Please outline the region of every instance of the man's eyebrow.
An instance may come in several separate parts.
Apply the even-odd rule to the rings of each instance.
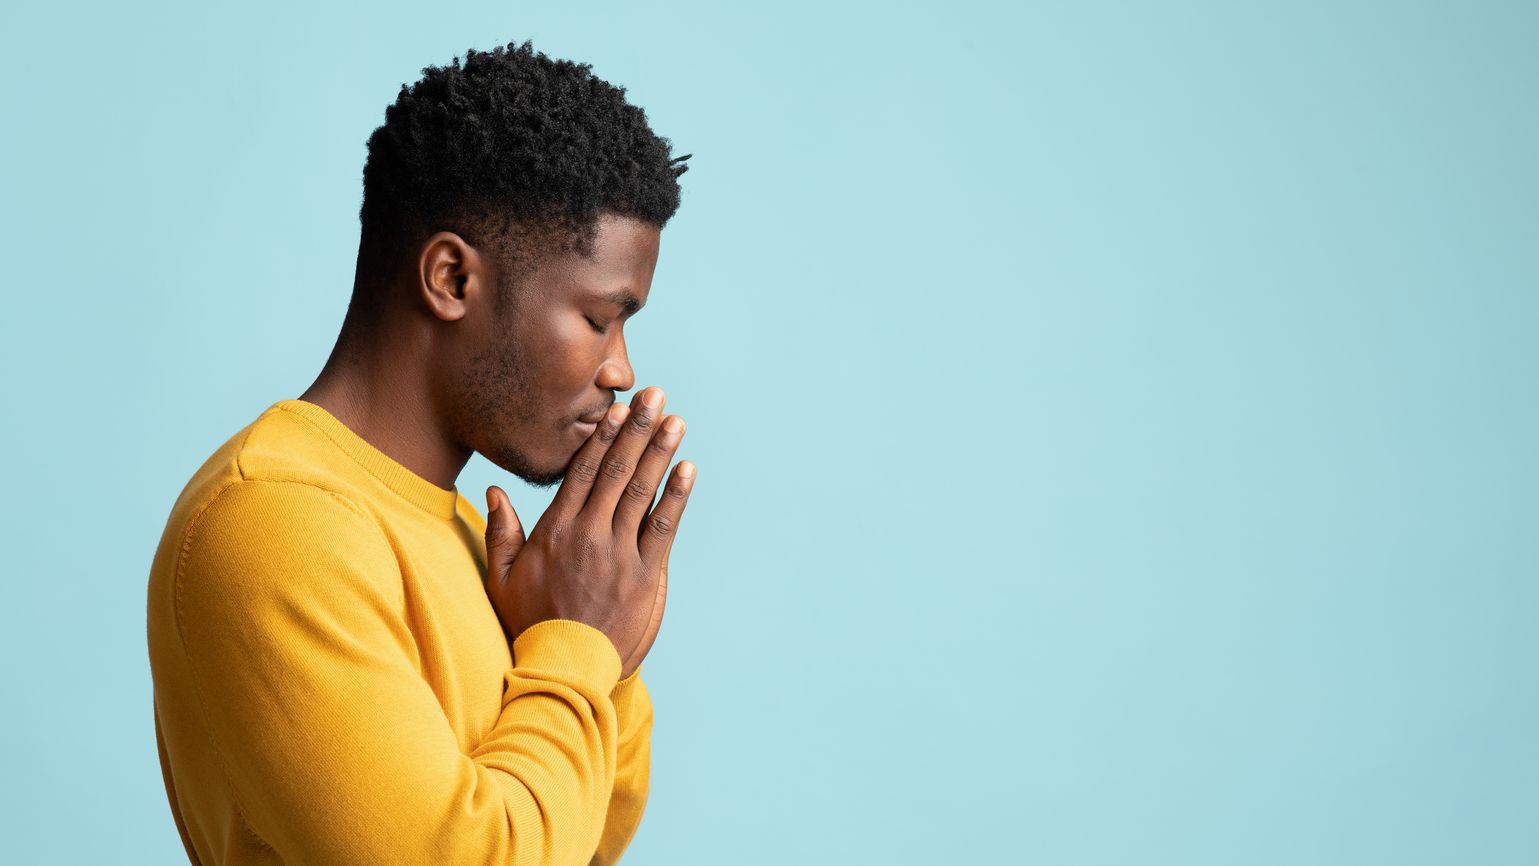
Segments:
[[[623,289],[611,292],[599,294],[595,296],[604,301],[618,305],[622,308],[624,316],[628,317],[640,310],[642,305],[636,297]]]

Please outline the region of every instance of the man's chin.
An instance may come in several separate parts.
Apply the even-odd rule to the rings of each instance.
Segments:
[[[555,486],[564,480],[565,476],[565,471],[560,472],[537,474],[518,474],[520,478],[532,486],[540,488],[547,488]]]
[[[543,466],[537,465],[524,453],[516,449],[503,449],[494,455],[484,454],[490,462],[534,487],[547,488],[557,485],[564,480],[570,457],[561,466],[554,468],[548,465]]]

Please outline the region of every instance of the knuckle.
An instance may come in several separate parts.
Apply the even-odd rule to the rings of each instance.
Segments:
[[[663,436],[656,436],[649,441],[648,450],[656,454],[663,455],[670,454],[675,445]]]
[[[544,521],[537,527],[538,531],[533,534],[553,543],[559,543],[572,534],[577,528],[577,522],[570,519],[555,519],[548,521]]]
[[[601,465],[601,472],[607,477],[616,480],[622,480],[630,476],[632,468],[628,462],[620,458],[612,458],[604,461]]]
[[[594,561],[600,553],[600,540],[598,534],[589,526],[582,523],[569,527],[562,540],[564,551],[574,564],[579,565]]]
[[[648,522],[647,531],[655,537],[660,538],[666,538],[674,532],[675,522],[668,514],[654,513]]]
[[[643,479],[633,478],[624,488],[624,496],[634,502],[643,502],[650,503],[653,493],[651,486]]]
[[[553,556],[563,543],[566,535],[566,528],[558,525],[549,527],[548,530],[537,534],[526,542],[526,548],[531,548],[538,551],[539,557],[548,559]]]
[[[578,458],[572,464],[570,469],[573,480],[582,483],[591,483],[597,476],[599,469],[598,463],[590,459]]]
[[[632,427],[639,431],[648,431],[654,426],[656,419],[652,413],[647,411],[639,411],[631,414],[630,421]]]
[[[575,545],[574,561],[581,564],[595,561],[600,553],[598,541],[592,535],[585,533],[574,539]]]

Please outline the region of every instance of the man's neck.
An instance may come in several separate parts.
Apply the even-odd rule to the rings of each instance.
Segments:
[[[313,384],[297,398],[321,406],[360,437],[419,476],[444,489],[453,489],[458,475],[468,461],[470,454],[453,443],[429,396],[430,392],[420,369],[385,361],[378,352],[344,352],[340,343]]]

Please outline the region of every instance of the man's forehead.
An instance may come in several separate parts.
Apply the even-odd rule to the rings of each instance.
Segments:
[[[651,240],[633,237],[622,242],[596,243],[588,257],[569,250],[551,258],[540,269],[542,281],[562,294],[582,296],[587,299],[613,302],[626,307],[644,305],[657,255],[656,229]]]
[[[612,303],[632,313],[645,304],[649,290],[651,270],[638,265],[626,267],[602,267],[594,262],[574,256],[575,260],[551,261],[536,271],[532,281],[542,293],[553,299]]]
[[[587,256],[569,246],[542,254],[524,281],[526,290],[551,302],[587,302],[614,303],[631,314],[646,303],[660,242],[660,230],[654,225],[630,217],[604,215],[597,221],[595,234]]]

